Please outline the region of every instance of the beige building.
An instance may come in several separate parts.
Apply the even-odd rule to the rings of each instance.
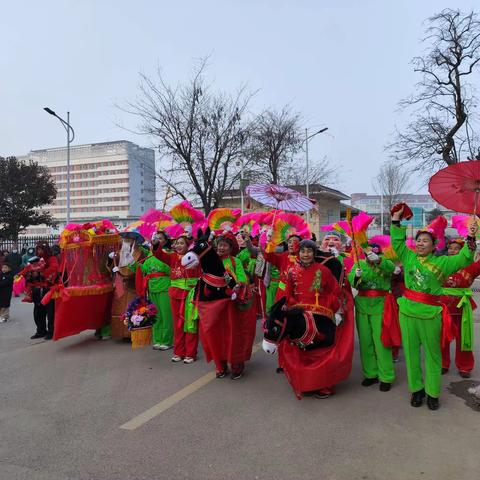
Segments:
[[[70,214],[71,222],[78,223],[107,218],[120,227],[126,226],[147,210],[155,207],[155,155],[152,149],[140,147],[130,141],[115,141],[111,142],[70,146]],[[48,208],[58,222],[57,229],[61,230],[65,224],[67,208],[67,147],[34,150],[21,159],[31,159],[48,168],[56,184],[58,192],[55,203]],[[38,226],[28,228],[28,234],[39,234],[50,233],[50,228]]]
[[[317,208],[310,211],[310,229],[319,239],[321,235],[320,226],[332,223],[342,218],[344,219],[347,206],[340,202],[351,199],[349,196],[335,189],[318,184],[309,185],[309,197],[315,201]],[[241,204],[241,200],[240,189],[226,191],[220,205],[222,207],[240,208]],[[268,208],[252,200],[245,197],[244,203],[248,211],[253,211],[264,210]],[[295,186],[290,187],[304,194],[306,193],[306,186]],[[305,217],[305,213],[300,214]]]

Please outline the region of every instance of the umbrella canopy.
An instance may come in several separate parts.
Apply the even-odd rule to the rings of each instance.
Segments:
[[[251,184],[246,189],[246,194],[261,204],[273,207],[278,209],[295,212],[305,212],[315,208],[314,204],[307,197],[292,189],[274,184]]]
[[[454,211],[471,214],[476,214],[478,210],[480,187],[480,160],[472,160],[451,165],[439,171],[431,177],[429,184],[429,191],[432,197],[440,204],[445,207]]]

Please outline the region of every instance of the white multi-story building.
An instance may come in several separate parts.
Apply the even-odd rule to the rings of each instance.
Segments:
[[[351,205],[370,214],[379,214],[381,211],[381,204],[382,200],[380,195],[371,195],[364,193],[351,193]],[[402,201],[406,202],[410,207],[421,208],[425,211],[429,211],[440,207],[430,195],[426,194],[413,194],[403,193],[398,195],[398,198]],[[384,203],[384,212],[387,208]]]
[[[107,218],[117,225],[123,227],[135,220],[148,209],[155,207],[155,155],[152,149],[140,147],[130,141],[115,141],[109,142],[70,146],[70,219],[72,223],[82,223]],[[61,229],[65,224],[67,207],[67,147],[34,150],[21,159],[31,159],[48,168],[56,184],[58,192],[55,203],[48,208],[58,222],[57,228]],[[44,227],[30,227],[28,233],[47,233]]]

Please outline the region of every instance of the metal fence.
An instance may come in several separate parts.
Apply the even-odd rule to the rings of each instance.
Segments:
[[[41,241],[43,242],[47,241],[50,246],[58,243],[59,237],[58,235],[31,235],[29,236],[19,236],[17,243],[13,240],[0,238],[0,250],[4,251],[6,250],[10,252],[16,246],[19,252],[29,247],[35,247],[36,243]]]

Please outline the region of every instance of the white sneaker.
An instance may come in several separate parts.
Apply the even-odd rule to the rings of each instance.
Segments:
[[[181,357],[177,355],[173,355],[171,359],[171,361],[177,363],[177,362],[181,362],[183,360],[182,357]]]
[[[152,350],[161,350],[161,345],[159,344],[154,344],[152,348],[154,349]]]
[[[112,339],[111,338],[111,337],[110,335],[106,335],[102,337],[101,336],[101,340],[105,340],[104,341]]]
[[[196,360],[192,357],[185,357],[185,359],[183,361],[184,364],[191,364]]]
[[[0,323],[5,323],[7,321],[4,317],[0,317]]]
[[[170,349],[173,348],[173,345],[159,345],[159,348],[158,349],[162,351],[165,351]]]

